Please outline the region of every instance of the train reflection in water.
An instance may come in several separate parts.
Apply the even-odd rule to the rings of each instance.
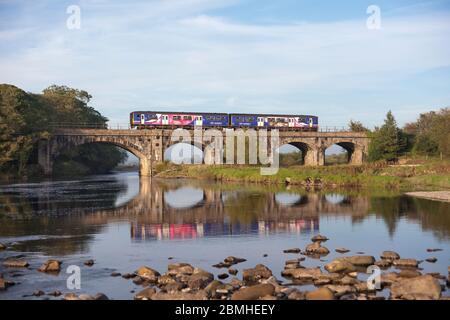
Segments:
[[[298,234],[315,232],[319,230],[319,218],[311,218],[309,219],[303,219],[293,220],[286,222],[256,221],[249,224],[232,223],[228,222],[206,223],[165,224],[147,224],[135,222],[131,226],[131,238],[134,240],[163,240],[186,239],[193,239],[207,237],[219,237],[226,236],[247,235],[251,234],[256,235],[263,235],[281,233]]]

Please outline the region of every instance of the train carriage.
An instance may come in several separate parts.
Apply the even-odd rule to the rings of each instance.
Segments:
[[[271,128],[307,131],[318,131],[318,117],[310,115],[288,115],[266,114],[236,114],[216,113],[194,112],[170,112],[148,111],[135,111],[130,114],[130,124],[132,128],[144,129],[151,127],[193,127],[197,126],[225,128],[225,127],[240,128]]]

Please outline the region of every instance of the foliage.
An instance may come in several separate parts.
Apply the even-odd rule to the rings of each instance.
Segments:
[[[365,127],[362,123],[358,121],[350,120],[349,124],[348,125],[350,131],[355,132],[369,132],[369,129]]]
[[[444,108],[437,112],[434,111],[422,114],[416,122],[406,124],[404,130],[415,137],[412,149],[414,154],[423,155],[430,155],[430,156],[442,154],[443,156],[450,157],[450,108]]]
[[[0,84],[0,172],[19,175],[26,174],[31,163],[30,159],[36,151],[37,142],[41,139],[48,138],[51,133],[51,124],[65,122],[78,123],[82,122],[89,123],[98,123],[105,124],[107,119],[92,107],[87,105],[92,97],[85,91],[73,89],[65,86],[51,86],[43,91],[43,94],[28,93],[12,85]],[[87,167],[89,173],[109,171],[126,158],[126,153],[113,146],[98,146],[90,145],[77,149],[80,154],[75,154],[73,150],[69,152],[70,156],[61,157],[63,162],[70,159],[72,163],[77,163],[81,166]]]
[[[398,127],[395,119],[390,110],[386,116],[384,123],[380,128],[376,128],[374,132],[371,135],[371,142],[369,148],[369,161],[376,161],[383,160],[390,161],[395,161],[402,153],[406,151],[407,143],[406,137],[402,131]]]

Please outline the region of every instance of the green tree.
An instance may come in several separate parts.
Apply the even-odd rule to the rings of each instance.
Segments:
[[[369,132],[369,129],[365,127],[362,123],[358,121],[350,120],[349,124],[348,124],[350,131],[355,132]]]
[[[372,139],[369,148],[369,161],[375,161],[382,160],[391,161],[396,160],[401,153],[405,151],[406,147],[406,143],[404,134],[398,127],[395,119],[391,111],[389,111],[386,116],[384,123],[380,128],[376,128],[374,132],[370,135]]]

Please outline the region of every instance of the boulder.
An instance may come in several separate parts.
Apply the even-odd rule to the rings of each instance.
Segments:
[[[18,259],[7,259],[3,262],[3,266],[13,268],[25,268],[29,266],[28,262],[24,260]]]
[[[288,299],[291,300],[305,300],[306,298],[306,293],[304,292],[302,292],[296,289],[295,289],[290,293],[288,295]]]
[[[0,244],[0,252],[2,250],[6,250],[7,248],[7,246],[5,244],[1,243]]]
[[[325,287],[323,287],[313,291],[307,292],[305,297],[307,301],[308,300],[335,300],[335,297],[333,292],[329,289]]]
[[[437,262],[437,258],[433,257],[429,258],[427,258],[426,261],[430,263],[434,263]]]
[[[194,272],[194,266],[193,268],[190,264],[184,263],[177,263],[173,264],[169,264],[168,269],[168,274],[173,276],[188,275],[192,275]]]
[[[109,299],[105,294],[101,293],[97,293],[94,297],[94,300],[109,300]]]
[[[419,262],[417,260],[413,259],[396,259],[398,260],[394,260],[393,263],[394,266],[407,267],[411,267],[415,268],[418,267]]]
[[[362,266],[366,267],[367,266],[374,265],[375,261],[375,258],[372,256],[364,255],[360,255],[358,256],[352,256],[343,258],[341,258],[346,260],[355,266]]]
[[[216,277],[219,277],[217,278],[223,280],[229,277],[229,274],[225,273],[221,273],[223,274],[220,274]]]
[[[231,269],[228,269],[228,273],[231,275],[236,275],[238,272],[238,270],[233,268],[229,268]]]
[[[329,250],[325,247],[321,246],[320,240],[316,242],[314,242],[308,245],[305,250],[307,254],[328,255],[326,254],[329,254]]]
[[[85,261],[84,260],[84,265],[89,266],[89,267],[93,266],[95,262],[93,261],[95,260],[90,259]]]
[[[288,249],[282,251],[285,253],[294,253],[296,254],[301,252],[301,249],[299,248],[292,248]]]
[[[336,248],[335,251],[342,254],[350,252],[350,250],[345,248],[339,247],[341,248]]]
[[[204,300],[208,299],[206,293],[202,290],[194,293],[188,292],[183,292],[179,291],[171,293],[163,292],[158,292],[151,296],[151,300]]]
[[[333,292],[336,297],[340,297],[347,294],[356,293],[356,289],[352,286],[348,285],[328,285],[324,287],[327,288]]]
[[[263,297],[268,296],[272,296],[275,290],[274,286],[271,284],[260,284],[249,287],[241,288],[241,289],[233,293],[232,297],[231,295],[231,300],[256,300]]]
[[[60,272],[61,268],[61,261],[55,260],[49,260],[47,261],[39,267],[38,271],[43,272],[48,272],[52,273],[53,272],[55,273]]]
[[[422,275],[419,271],[415,270],[405,269],[406,270],[401,270],[398,275],[399,277],[404,278],[412,278],[417,277]]]
[[[152,282],[157,282],[158,278],[160,275],[161,274],[157,271],[151,268],[146,266],[141,266],[136,272],[137,275],[145,280]]]
[[[420,276],[408,279],[402,279],[396,282],[391,285],[391,297],[394,299],[406,299],[411,300],[422,299],[431,299],[436,300],[440,298],[441,294],[441,287],[438,280],[429,275]]]
[[[200,272],[195,273],[188,278],[187,285],[189,288],[197,290],[206,288],[214,279],[214,275],[208,272],[204,271]]]
[[[242,271],[243,279],[246,282],[251,283],[255,283],[262,279],[267,279],[271,277],[272,275],[272,271],[268,268],[261,264],[259,264],[254,267],[256,268],[245,269]]]
[[[306,281],[318,279],[323,274],[320,268],[300,268],[296,269],[292,269],[284,270],[281,274],[286,277],[290,277],[297,280],[302,280]]]
[[[311,241],[314,242],[324,242],[330,239],[326,238],[328,237],[318,234],[320,235],[316,235],[311,238]]]
[[[74,293],[68,293],[66,294],[65,294],[63,299],[66,300],[80,300],[80,298]]]
[[[400,255],[397,253],[393,251],[383,251],[381,255],[380,254],[381,259],[388,260],[395,260],[400,259]]]
[[[355,271],[356,269],[354,265],[345,259],[339,258],[340,259],[336,259],[329,263],[324,267],[328,272],[333,273],[347,273]]]
[[[233,257],[235,256],[230,256],[226,258],[225,257],[224,262],[232,265],[233,265],[247,261],[247,260],[243,258]]]
[[[214,280],[208,284],[205,288],[205,292],[206,292],[208,296],[213,297],[215,296],[215,293],[218,287],[223,284],[222,282],[217,280]]]
[[[392,260],[386,260],[383,259],[376,261],[374,264],[379,267],[382,268],[387,268],[391,266],[392,264]]]
[[[5,290],[9,287],[15,284],[13,281],[9,281],[0,277],[0,292],[1,290]]]

